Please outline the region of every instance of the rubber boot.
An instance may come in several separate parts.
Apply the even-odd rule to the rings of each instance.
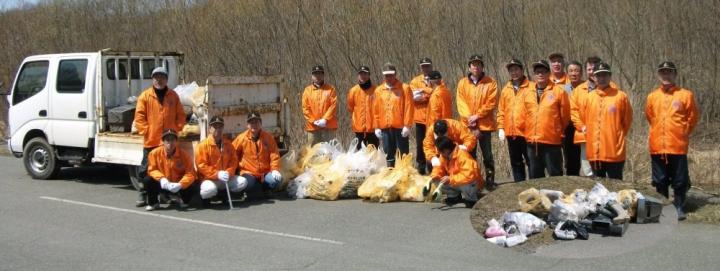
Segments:
[[[669,198],[669,188],[668,186],[656,185],[655,187],[657,192],[667,198]]]
[[[485,172],[486,178],[486,182],[485,187],[486,187],[488,191],[492,191],[496,189],[497,188],[497,184],[495,182],[495,176],[494,171],[490,170],[486,170]]]
[[[685,214],[683,206],[684,206],[686,198],[686,193],[683,191],[674,191],[674,196],[673,205],[675,206],[678,216],[678,221],[682,221],[686,219],[687,215]]]

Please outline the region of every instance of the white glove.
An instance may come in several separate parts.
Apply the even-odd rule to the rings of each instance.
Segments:
[[[375,129],[375,134],[377,138],[382,138],[382,133],[381,129]]]
[[[434,157],[431,159],[431,163],[432,167],[436,167],[440,166],[440,161],[438,157]]]
[[[280,172],[276,170],[272,170],[274,171],[271,171],[271,175],[276,181],[280,181],[282,180],[282,176]]]
[[[467,151],[467,147],[464,145],[459,145],[458,148],[462,150]]]
[[[587,130],[586,126],[583,126],[581,130],[581,133],[585,134]]]
[[[181,189],[182,188],[180,183],[169,183],[169,187],[170,186],[168,190],[169,191],[172,193],[176,193],[180,191]]]
[[[219,171],[217,175],[218,175],[218,179],[223,182],[228,182],[229,180],[229,172],[222,170],[224,171]]]
[[[410,131],[408,127],[403,127],[402,131],[401,133],[402,137],[408,137],[410,135]]]
[[[169,190],[169,186],[168,188],[169,183],[168,179],[164,178],[161,178],[160,182],[161,186],[161,189],[168,190]]]
[[[499,129],[498,133],[498,137],[500,141],[505,141],[506,137],[505,134],[504,129]]]
[[[316,125],[322,128],[325,128],[327,124],[327,121],[324,119],[320,119],[316,121]]]
[[[423,91],[421,90],[417,90],[413,91],[413,97],[414,101],[421,101],[423,98]]]

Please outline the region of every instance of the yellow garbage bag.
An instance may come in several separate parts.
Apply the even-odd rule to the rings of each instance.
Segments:
[[[549,214],[552,204],[550,200],[547,196],[542,195],[538,190],[534,188],[530,188],[518,194],[518,200],[520,208],[520,211],[530,213],[537,216],[542,218]]]
[[[345,182],[345,171],[340,168],[332,167],[330,163],[327,163],[319,166],[313,167],[313,178],[308,187],[308,197],[313,199],[322,200],[328,200],[330,201],[338,199],[340,192]]]

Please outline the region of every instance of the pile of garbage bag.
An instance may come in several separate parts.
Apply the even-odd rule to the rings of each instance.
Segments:
[[[645,221],[658,222],[646,216],[660,217],[661,209],[660,201],[643,195],[635,190],[630,189],[612,192],[600,183],[596,183],[589,192],[578,188],[568,195],[561,191],[530,188],[518,194],[518,212],[505,213],[500,221],[493,219],[489,221],[484,235],[488,241],[503,246],[510,247],[524,243],[529,235],[542,232],[547,227],[551,229],[555,238],[560,240],[589,239],[589,233],[616,236],[622,236],[627,229],[630,222],[645,223]]]
[[[371,201],[381,203],[397,201],[401,201],[420,202],[425,200],[423,193],[423,189],[431,180],[429,176],[423,176],[413,167],[414,160],[412,154],[402,155],[398,153],[396,159],[395,168],[384,168],[377,173],[368,177],[358,190],[358,197]]]
[[[295,152],[288,152],[281,160],[281,172],[289,181],[280,187],[286,188],[289,196],[293,198],[309,198],[321,200],[336,200],[340,198],[356,198],[358,189],[370,175],[380,172],[386,168],[385,153],[373,145],[367,146],[363,145],[358,149],[358,142],[355,138],[346,151],[337,140],[319,143],[311,147],[305,147],[297,158]]]

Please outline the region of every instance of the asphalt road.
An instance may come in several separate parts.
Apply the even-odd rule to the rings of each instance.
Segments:
[[[167,270],[390,270],[454,270],[616,270],[620,269],[653,270],[717,270],[720,252],[720,228],[713,226],[681,224],[668,230],[666,236],[639,248],[610,257],[593,257],[581,249],[566,249],[568,256],[545,249],[534,255],[526,255],[495,246],[483,240],[470,225],[468,209],[437,210],[438,205],[419,203],[376,204],[353,200],[330,202],[282,199],[241,203],[236,210],[219,209],[180,211],[172,209],[149,212],[134,207],[135,193],[128,184],[125,174],[102,167],[65,170],[58,180],[39,181],[30,179],[25,172],[19,159],[0,156],[0,270],[148,270],[152,268]]]

